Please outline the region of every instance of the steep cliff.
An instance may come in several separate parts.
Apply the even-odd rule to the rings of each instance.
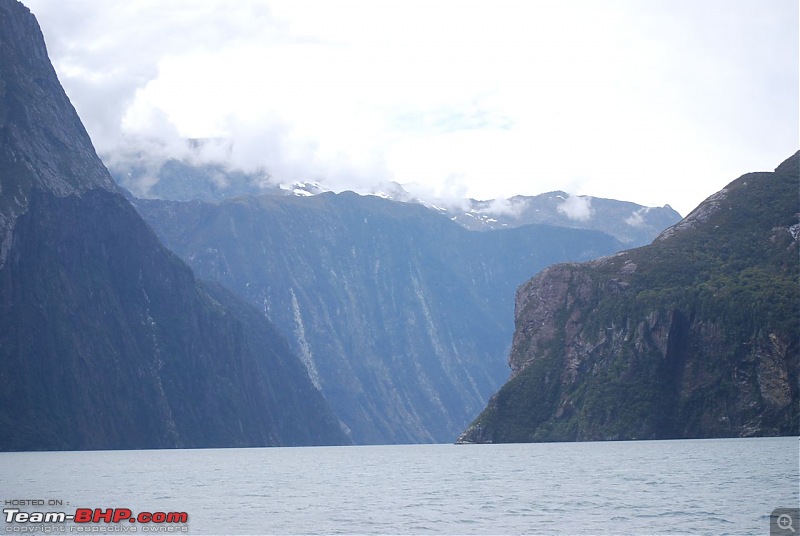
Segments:
[[[798,435],[798,375],[800,344],[798,240],[800,236],[798,153],[771,172],[746,174],[712,196],[679,223],[663,232],[651,245],[583,264],[564,264],[550,267],[517,290],[515,329],[509,360],[513,376],[460,438],[459,442],[506,442]]]
[[[50,191],[60,196],[75,194],[98,187],[114,191],[116,186],[105,168],[98,164],[98,159],[87,134],[62,88],[49,61],[43,38],[35,19],[25,7],[15,1],[5,0],[0,3],[0,123],[0,169],[3,179],[0,185],[0,268],[4,264],[11,242],[12,233],[16,217],[27,209],[29,195],[32,189]]]
[[[15,0],[0,0],[0,221],[2,236],[0,263],[0,450],[33,450],[237,446],[342,443],[349,442],[338,421],[283,338],[256,310],[220,287],[200,284],[186,265],[163,246],[110,179],[48,61],[43,38],[33,15]]]
[[[620,243],[600,232],[532,225],[503,231],[471,232],[422,206],[349,193],[328,193],[309,197],[263,196],[228,200],[218,204],[137,200],[135,205],[165,243],[189,263],[202,277],[219,281],[257,306],[289,337],[294,350],[302,357],[310,374],[358,443],[452,442],[509,375],[505,361],[512,332],[514,289],[549,263],[593,258],[621,249]]]

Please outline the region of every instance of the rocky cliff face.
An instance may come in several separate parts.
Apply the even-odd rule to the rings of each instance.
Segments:
[[[229,200],[218,204],[136,201],[137,208],[165,242],[205,278],[218,280],[257,306],[287,335],[313,378],[358,443],[451,442],[508,376],[505,360],[512,331],[514,289],[549,263],[593,258],[620,249],[620,244],[608,235],[592,231],[536,226],[501,231],[471,232],[417,204],[399,203],[372,196],[327,193],[310,197],[263,196]]]
[[[10,245],[15,218],[26,210],[30,193],[33,188],[49,191],[60,196],[78,193],[97,187],[115,190],[114,181],[98,160],[87,134],[62,88],[49,61],[42,35],[34,17],[23,5],[11,0],[3,0],[0,4],[0,26],[3,30],[0,36],[0,160],[3,179],[0,185],[0,268],[4,264]]]
[[[0,220],[3,246],[0,271],[0,450],[34,450],[237,446],[348,443],[338,421],[286,343],[260,313],[220,287],[200,284],[186,265],[164,247],[112,182],[50,67],[40,30],[29,10],[14,0],[0,0]]]
[[[516,298],[516,328],[509,360],[513,376],[460,438],[460,442],[503,442],[798,435],[798,369],[800,357],[798,239],[800,232],[798,197],[798,157],[797,153],[772,173],[746,174],[704,202],[684,220],[661,234],[652,245],[584,264],[557,265],[547,269],[519,289]]]

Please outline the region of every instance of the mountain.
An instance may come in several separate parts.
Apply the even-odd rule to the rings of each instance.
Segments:
[[[186,201],[191,200],[216,201],[231,197],[254,194],[271,193],[281,193],[280,188],[270,183],[267,173],[247,173],[229,169],[219,164],[202,164],[171,158],[161,161],[151,155],[141,154],[128,158],[124,163],[109,163],[109,170],[117,184],[128,190],[136,197]],[[198,148],[198,141],[189,145]],[[109,158],[113,162],[120,158]]]
[[[798,434],[798,366],[800,362],[800,268],[798,264],[798,242],[800,238],[799,169],[797,153],[772,172],[748,173],[707,199],[679,223],[663,232],[651,245],[582,264],[562,264],[548,268],[521,287],[516,294],[515,330],[509,361],[513,375],[459,439],[461,443],[729,437]]]
[[[648,244],[664,229],[678,222],[681,216],[668,205],[661,207],[647,207],[629,202],[586,196],[575,196],[559,191],[532,196],[515,196],[506,200],[501,199],[480,201],[472,199],[450,200],[417,198],[396,183],[389,183],[358,192],[400,202],[421,204],[468,229],[480,231],[511,228],[534,224],[540,224],[600,231],[611,235],[630,248]],[[141,154],[131,160],[109,155],[108,160],[116,163],[109,168],[117,183],[139,198],[184,201],[196,200],[215,202],[246,195],[281,195],[306,197],[328,192],[324,185],[317,182],[273,183],[267,173],[246,173],[218,164],[200,164],[199,150],[203,145],[195,139],[189,146],[195,149],[185,161],[174,158],[162,160],[153,155]]]
[[[533,196],[515,196],[507,200],[496,200],[482,201],[470,200],[464,209],[447,208],[446,205],[433,207],[468,229],[477,230],[498,229],[533,224],[545,224],[566,227],[598,230],[610,234],[630,248],[650,243],[664,229],[678,222],[681,216],[668,205],[661,207],[646,207],[630,202],[587,196],[570,195],[562,191],[556,191]]]
[[[287,335],[294,350],[303,358],[310,375],[358,443],[452,442],[509,375],[504,359],[513,330],[513,300],[516,287],[550,263],[593,258],[623,249],[618,241],[601,232],[537,225],[486,232],[469,231],[421,205],[349,193],[306,196],[248,196],[215,203],[137,200],[134,205],[167,245],[188,262],[200,276],[220,282],[256,306]]]
[[[0,450],[35,450],[250,446],[349,443],[339,422],[282,336],[254,309],[217,284],[196,281],[191,269],[163,245],[117,188],[97,156],[48,59],[42,34],[32,13],[16,0],[0,0],[0,324]]]

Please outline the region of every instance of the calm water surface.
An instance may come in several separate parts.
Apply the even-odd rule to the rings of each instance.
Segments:
[[[495,445],[440,445],[31,453],[0,453],[0,501],[12,499],[62,500],[68,513],[76,508],[129,508],[135,512],[188,512],[188,530],[196,534],[769,534],[769,514],[775,507],[798,507],[799,438],[746,439]],[[21,511],[55,511],[59,507],[20,507]],[[120,524],[117,528],[144,530],[148,526]],[[11,526],[2,524],[5,534]]]

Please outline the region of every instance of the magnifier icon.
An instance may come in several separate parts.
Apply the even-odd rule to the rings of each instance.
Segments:
[[[777,522],[778,527],[784,530],[791,530],[792,534],[796,532],[792,525],[792,519],[790,515],[786,514],[783,514],[778,517]]]

